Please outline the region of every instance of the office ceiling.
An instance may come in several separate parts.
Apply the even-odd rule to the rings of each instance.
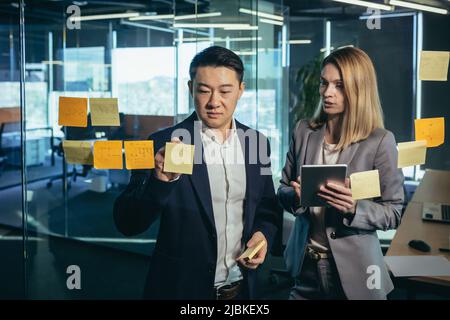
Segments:
[[[126,1],[98,0],[25,0],[27,10],[26,13],[29,18],[36,18],[36,20],[59,20],[68,4],[72,3],[81,7],[84,15],[115,13],[127,10],[132,10],[146,12],[154,12],[160,14],[165,14],[172,13],[175,6],[177,14],[191,14],[197,10],[197,12],[209,12],[211,3],[230,0],[175,0],[175,5],[172,0],[130,0]],[[336,17],[350,15],[359,15],[367,9],[359,6],[345,4],[331,0],[265,0],[277,4],[283,4],[290,8],[290,16],[294,18],[299,17]],[[18,0],[0,0],[0,23],[11,21],[11,17],[18,14],[17,6]],[[450,10],[450,0],[407,0],[412,2],[444,8]],[[369,0],[373,2],[384,3],[386,0]],[[398,10],[406,10],[399,7]]]

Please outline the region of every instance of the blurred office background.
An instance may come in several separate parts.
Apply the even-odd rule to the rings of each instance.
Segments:
[[[399,7],[381,11],[377,21],[373,21],[375,12],[364,7],[330,0],[188,0],[68,1],[0,0],[0,252],[3,258],[0,267],[0,298],[61,299],[137,299],[141,297],[144,281],[158,230],[157,223],[143,234],[130,238],[123,237],[115,228],[112,217],[113,201],[128,183],[128,170],[96,170],[89,166],[65,165],[61,143],[62,139],[81,140],[110,139],[125,140],[144,139],[153,132],[181,121],[194,110],[187,88],[189,62],[196,53],[211,45],[220,45],[235,51],[244,61],[246,90],[238,105],[236,116],[238,120],[265,133],[271,141],[274,184],[278,186],[292,127],[297,120],[308,115],[318,96],[318,63],[331,50],[350,45],[362,48],[372,57],[376,68],[386,127],[394,133],[398,142],[413,141],[413,120],[417,117],[449,116],[449,82],[423,83],[417,79],[418,54],[422,49],[448,51],[450,47],[450,16]],[[83,97],[118,97],[121,127],[60,128],[57,120],[58,96]],[[274,269],[283,269],[282,252],[292,218],[285,214],[276,246],[261,271],[260,299],[286,299],[291,280]],[[449,143],[439,148],[428,149],[426,166],[405,169],[406,189],[410,197],[426,168],[450,170]],[[79,265],[82,276],[82,290],[69,290],[66,285],[69,265]],[[450,1],[416,0],[412,2],[450,9]],[[395,231],[378,233],[383,247],[387,249]],[[387,1],[372,1],[380,5]]]

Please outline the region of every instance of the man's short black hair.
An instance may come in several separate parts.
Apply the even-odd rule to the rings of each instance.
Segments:
[[[196,72],[198,67],[212,66],[215,67],[226,67],[234,70],[237,74],[239,82],[240,84],[243,80],[244,72],[244,68],[243,63],[239,56],[232,51],[223,47],[217,46],[212,46],[207,48],[196,54],[191,62],[189,70],[191,80],[195,79]]]

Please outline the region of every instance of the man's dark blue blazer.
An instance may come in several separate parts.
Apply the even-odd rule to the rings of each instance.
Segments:
[[[201,164],[194,164],[192,175],[181,175],[179,179],[173,182],[161,182],[153,176],[153,170],[133,170],[128,187],[117,199],[114,205],[114,217],[117,228],[125,235],[132,236],[143,232],[160,216],[160,228],[145,287],[144,297],[148,299],[215,299],[214,285],[217,254],[217,238],[207,168],[203,160]],[[246,163],[246,194],[244,204],[244,226],[242,240],[243,247],[255,232],[260,231],[265,235],[270,250],[282,210],[279,206],[275,193],[271,174],[261,176],[261,169],[270,170],[270,162],[264,164],[259,157],[255,164],[251,164],[249,151],[248,138],[243,144],[246,135],[240,135]],[[149,139],[154,141],[155,152],[170,141],[175,130],[184,128],[194,138],[194,122],[198,117],[195,113],[179,124],[152,134]],[[256,271],[241,267],[244,278],[245,298],[255,298]],[[260,142],[266,143],[266,156],[270,155],[270,148],[266,137],[236,121],[236,128],[258,136],[258,153]],[[195,152],[203,152],[201,141],[196,141]]]

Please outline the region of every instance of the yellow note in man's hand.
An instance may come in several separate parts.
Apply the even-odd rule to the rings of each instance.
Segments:
[[[59,106],[58,121],[58,125],[62,126],[81,127],[87,127],[87,98],[61,97],[59,97]]]
[[[91,147],[91,142],[87,141],[82,141],[64,140],[63,145],[64,153],[66,162],[70,164],[74,164],[91,165],[93,164],[93,155]]]
[[[194,145],[189,145],[181,143],[166,143],[165,149],[164,172],[174,173],[187,174],[191,175],[193,170],[194,150]]]
[[[124,141],[125,148],[126,166],[127,169],[151,169],[155,167],[154,158],[154,145],[153,141]]]
[[[415,119],[415,141],[423,140],[427,140],[427,147],[435,147],[440,145],[444,143],[445,127],[444,117],[440,117],[438,118]]]
[[[352,194],[353,199],[356,200],[372,198],[379,197],[381,196],[380,187],[379,174],[378,170],[369,170],[371,171],[366,171],[354,173],[350,175],[350,179]]]
[[[422,51],[420,57],[419,78],[420,80],[439,81],[447,81],[450,52],[444,51]]]
[[[420,141],[415,141],[400,143],[398,143],[398,168],[402,168],[412,166],[424,164],[426,159],[426,152],[427,148],[426,146],[427,142],[424,140],[418,140]]]
[[[89,101],[90,104],[91,120],[93,126],[120,126],[120,119],[118,109],[118,98],[90,98]]]
[[[97,169],[123,169],[122,143],[122,141],[95,141],[94,146],[94,167]]]
[[[245,250],[238,258],[238,260],[243,259],[246,261],[251,260],[258,252],[264,245],[267,242],[264,240],[262,240],[256,244],[254,247],[250,247]]]

